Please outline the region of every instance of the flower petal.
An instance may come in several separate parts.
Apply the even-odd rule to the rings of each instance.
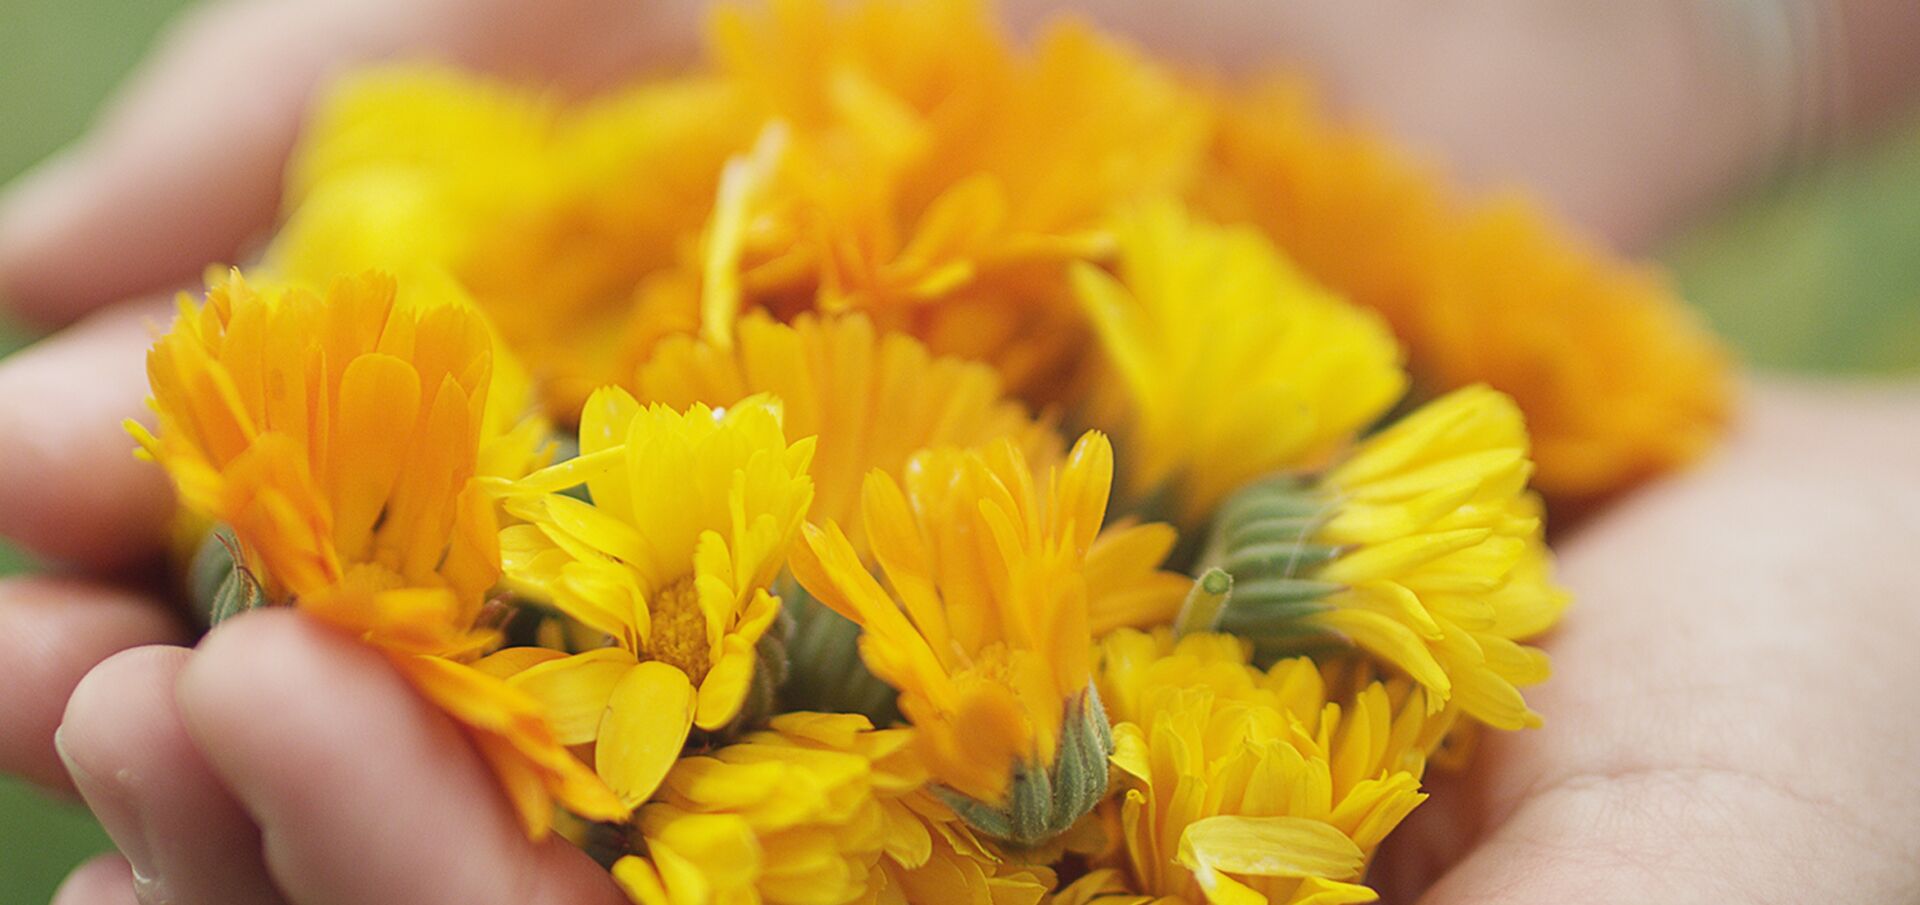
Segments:
[[[650,797],[679,755],[694,719],[695,687],[681,670],[660,661],[645,661],[631,667],[615,686],[600,726],[596,754],[596,769],[626,804],[635,808]]]
[[[1346,879],[1356,877],[1364,866],[1364,854],[1343,832],[1324,822],[1299,817],[1281,816],[1264,817],[1214,816],[1195,821],[1182,832],[1177,861],[1193,871],[1204,888],[1210,885],[1209,873],[1219,871],[1252,876],[1273,877]]]
[[[595,740],[610,699],[616,686],[636,664],[634,656],[622,648],[608,647],[534,665],[510,677],[509,683],[538,699],[559,742],[569,746],[589,743]]]

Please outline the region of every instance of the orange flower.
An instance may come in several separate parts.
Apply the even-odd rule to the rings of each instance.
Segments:
[[[289,167],[289,220],[268,251],[264,267],[276,276],[314,282],[373,267],[411,277],[418,268],[444,269],[466,287],[533,371],[546,397],[562,412],[576,408],[591,389],[613,380],[628,342],[656,334],[630,322],[630,310],[643,301],[649,321],[657,319],[666,297],[658,290],[688,259],[686,247],[713,203],[713,184],[725,159],[748,143],[755,127],[734,88],[708,76],[646,82],[577,104],[563,104],[548,92],[442,68],[413,65],[375,68],[344,80],[324,99]],[[692,326],[689,307],[673,316]]]
[[[617,799],[555,740],[534,699],[449,658],[477,654],[493,637],[475,624],[501,566],[493,504],[479,480],[480,462],[532,461],[537,431],[516,430],[488,410],[494,374],[493,341],[484,320],[458,302],[434,304],[400,298],[393,279],[371,274],[338,282],[324,295],[296,288],[257,288],[235,274],[212,288],[198,308],[183,298],[179,318],[148,356],[158,435],[133,427],[147,453],[167,468],[187,509],[232,528],[250,574],[271,602],[291,604],[383,650],[424,695],[457,719],[498,774],[532,837],[547,833],[554,798],[583,815],[606,819],[626,814]]]
[[[866,311],[882,329],[910,332],[939,352],[989,361],[1028,397],[1056,399],[1085,332],[1064,281],[1064,264],[1103,253],[1105,214],[1120,205],[1179,190],[1200,158],[1204,117],[1171,75],[1130,49],[1081,27],[1055,27],[1030,54],[1018,53],[999,36],[983,4],[970,0],[867,3],[841,12],[821,0],[784,0],[763,14],[725,13],[715,23],[715,55],[725,73],[783,130],[759,151],[737,161],[738,181],[723,183],[709,240],[707,331],[721,340],[742,307],[767,306],[784,318],[806,309]]]
[[[862,523],[880,573],[871,572],[839,525],[808,526],[788,565],[813,597],[863,628],[858,650],[874,675],[900,691],[899,710],[916,729],[916,745],[945,802],[972,826],[995,837],[1031,847],[1061,833],[1095,804],[1106,787],[1105,757],[1112,749],[1107,723],[1088,678],[1094,591],[1127,587],[1110,576],[1120,572],[1147,586],[1165,549],[1150,543],[1117,543],[1096,554],[1113,474],[1112,447],[1104,435],[1088,431],[1059,467],[1036,472],[1008,439],[974,452],[932,448],[911,460],[901,481],[877,469],[869,474],[862,493]]]
[[[1194,195],[1203,208],[1225,219],[1251,221],[1265,230],[1314,278],[1385,315],[1408,347],[1416,376],[1438,391],[1484,382],[1515,397],[1525,412],[1537,446],[1540,487],[1561,499],[1591,498],[1683,464],[1711,445],[1723,428],[1730,400],[1725,354],[1657,274],[1628,264],[1576,239],[1544,214],[1511,199],[1473,207],[1454,194],[1437,173],[1370,132],[1328,121],[1301,83],[1278,81],[1220,98],[1211,166]]]

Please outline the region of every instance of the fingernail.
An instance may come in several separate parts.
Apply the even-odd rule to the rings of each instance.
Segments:
[[[158,892],[159,881],[152,868],[152,853],[150,844],[132,801],[131,785],[135,778],[129,770],[121,770],[109,777],[95,774],[70,753],[64,737],[65,726],[54,732],[54,744],[58,755],[87,805],[131,867],[137,889]],[[164,896],[150,897],[143,895],[141,901],[164,901]]]

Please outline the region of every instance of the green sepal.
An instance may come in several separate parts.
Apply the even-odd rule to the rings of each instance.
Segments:
[[[1261,523],[1281,523],[1291,521],[1313,525],[1325,519],[1329,509],[1329,502],[1310,487],[1306,480],[1293,476],[1284,475],[1266,478],[1249,484],[1238,490],[1223,503],[1216,519],[1216,528],[1227,533],[1243,531]]]
[[[1174,631],[1177,636],[1218,631],[1224,611],[1234,587],[1233,576],[1222,568],[1211,568],[1194,581],[1174,621]]]
[[[1047,767],[1024,763],[1015,764],[1005,802],[999,805],[982,802],[940,785],[933,789],[947,806],[977,831],[1021,848],[1040,845],[1069,829],[1101,801],[1108,787],[1108,759],[1115,749],[1112,731],[1095,687],[1090,683],[1085,691],[1068,702],[1054,763]]]
[[[266,604],[264,589],[240,560],[238,543],[229,527],[218,526],[208,534],[190,561],[187,578],[187,588],[193,614],[203,627],[211,628],[235,616]]]
[[[1231,602],[1232,611],[1243,613],[1264,613],[1272,615],[1306,615],[1321,608],[1311,605],[1342,588],[1340,584],[1310,579],[1283,577],[1288,573],[1278,570],[1270,571],[1250,570],[1244,573],[1250,577],[1235,581]]]
[[[796,582],[784,579],[779,583],[785,639],[782,667],[783,682],[778,686],[780,708],[785,711],[806,711],[863,714],[877,726],[888,726],[898,721],[897,691],[867,670],[858,648],[861,627],[809,596]]]
[[[1267,541],[1254,541],[1229,544],[1221,567],[1236,575],[1299,575],[1333,560],[1344,552],[1340,546],[1308,543],[1298,533],[1294,537]]]
[[[1252,643],[1258,663],[1272,662],[1275,653],[1307,652],[1338,643],[1338,637],[1313,623],[1311,617],[1328,609],[1324,601],[1343,586],[1315,578],[1321,569],[1347,552],[1345,546],[1316,542],[1315,537],[1337,508],[1337,502],[1306,479],[1291,475],[1266,478],[1239,489],[1222,505],[1201,558],[1202,567],[1227,573],[1232,579],[1230,589],[1208,627],[1180,621],[1176,633],[1211,630],[1234,634]]]

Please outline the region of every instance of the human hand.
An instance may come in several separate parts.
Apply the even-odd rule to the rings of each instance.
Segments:
[[[1905,690],[1920,687],[1920,615],[1907,578],[1920,519],[1920,385],[1877,389],[1775,384],[1751,392],[1745,420],[1713,461],[1620,503],[1559,545],[1562,574],[1577,603],[1546,644],[1556,677],[1529,696],[1547,722],[1540,730],[1486,736],[1469,776],[1434,776],[1434,796],[1388,844],[1378,868],[1387,902],[1410,902],[1432,883],[1420,905],[1498,905],[1502,903],[1908,901],[1920,888],[1920,784],[1910,774],[1920,746],[1920,711],[1905,703]]]
[[[152,645],[115,654],[90,672],[73,693],[59,732],[59,749],[77,787],[122,852],[82,867],[55,898],[56,905],[278,905],[622,905],[626,901],[603,868],[558,836],[530,843],[493,776],[450,719],[422,700],[380,654],[291,610],[261,610],[224,624],[194,650]]]
[[[235,0],[199,8],[181,21],[85,140],[11,189],[0,208],[0,299],[14,316],[63,331],[0,364],[0,534],[64,571],[0,581],[0,770],[66,793],[75,789],[53,743],[70,695],[87,672],[122,650],[185,641],[188,628],[145,582],[161,552],[170,497],[159,470],[135,461],[121,420],[144,414],[144,350],[169,309],[157,296],[192,281],[209,261],[236,260],[274,218],[283,166],[314,85],[356,59],[423,54],[582,92],[644,66],[669,62],[689,49],[698,3],[579,0],[538,4],[441,0],[299,4]],[[187,657],[180,648],[140,648],[95,677],[95,706],[119,693],[154,707],[149,713],[112,705],[126,720],[108,734],[76,729],[71,743],[79,763],[110,761],[115,742],[125,744],[137,791],[115,791],[118,768],[102,768],[110,786],[79,783],[119,844],[132,853],[156,826],[152,873],[176,902],[265,900],[255,817],[211,779],[210,767],[171,773],[197,757],[164,691]],[[66,895],[72,901],[130,901],[130,875],[119,859],[103,859],[77,873]],[[194,854],[223,848],[238,859],[201,873]],[[471,755],[462,747],[405,761],[421,767]],[[473,816],[476,837],[444,849],[458,858],[485,839],[485,824]],[[533,884],[532,854],[499,853],[529,872],[515,882]],[[332,752],[356,721],[343,718],[321,751]],[[260,712],[318,713],[279,702]],[[121,818],[132,807],[147,815],[134,825]],[[100,713],[83,702],[76,719]],[[149,684],[114,684],[130,674]],[[277,829],[265,820],[271,853]],[[235,893],[208,899],[208,888]]]
[[[1920,885],[1916,835],[1920,788],[1903,781],[1906,759],[1920,747],[1920,721],[1881,692],[1920,682],[1920,666],[1905,654],[1920,620],[1898,592],[1898,557],[1920,524],[1920,485],[1906,467],[1920,451],[1920,393],[1770,387],[1754,394],[1751,418],[1720,458],[1603,516],[1563,546],[1564,576],[1582,602],[1550,644],[1560,676],[1539,691],[1545,729],[1489,737],[1470,775],[1434,775],[1435,795],[1390,844],[1375,872],[1390,903],[1603,902],[1638,897],[1672,901],[1765,901],[1778,889],[1823,898],[1889,899]],[[251,615],[216,633],[198,653],[150,647],[109,659],[75,693],[61,741],[85,793],[114,835],[178,901],[275,901],[268,875],[295,901],[435,901],[443,891],[482,897],[487,889],[565,890],[570,896],[614,896],[601,873],[563,846],[533,847],[520,838],[478,761],[378,658],[283,611]],[[112,861],[78,875],[63,903],[131,901],[125,868]],[[122,898],[81,898],[108,881]],[[102,786],[100,776],[137,779]]]
[[[699,3],[584,0],[529,4],[505,0],[423,0],[306,4],[232,0],[197,9],[182,20],[86,139],[11,189],[0,208],[0,299],[15,316],[64,331],[0,364],[0,534],[70,573],[0,581],[0,708],[0,769],[58,790],[69,787],[51,741],[69,694],[87,670],[116,651],[143,644],[181,641],[186,629],[153,595],[132,589],[160,554],[169,502],[161,473],[134,461],[121,420],[144,415],[144,350],[168,309],[156,296],[193,281],[209,261],[233,261],[274,219],[282,170],[315,83],[357,60],[390,55],[436,56],[571,90],[586,90],[646,65],[670,61],[689,48]]]
[[[196,76],[151,77],[158,88],[147,88],[136,97],[158,97],[167,102],[141,100],[126,109],[150,111],[139,115],[123,114],[118,120],[138,125],[108,126],[96,141],[120,151],[84,150],[65,179],[74,191],[84,184],[91,200],[44,216],[24,217],[18,211],[49,210],[43,189],[39,199],[8,216],[11,223],[32,222],[47,230],[36,240],[15,241],[19,228],[13,225],[0,232],[0,278],[19,308],[51,323],[63,322],[108,300],[162,286],[173,279],[189,277],[206,259],[232,259],[250,235],[270,221],[278,174],[307,85],[334,62],[408,46],[416,39],[433,48],[446,18],[414,13],[388,23],[363,9],[353,14],[370,16],[338,31],[318,30],[327,35],[372,34],[378,36],[362,46],[343,39],[313,42],[326,48],[310,51],[297,40],[311,20],[285,27],[286,42],[261,41],[260,45],[278,51],[244,59],[253,69],[209,65],[201,57],[221,57],[221,53],[174,53],[173,58],[194,63]],[[39,443],[39,460],[23,460],[46,468],[22,467],[6,479],[18,485],[3,490],[16,496],[0,496],[0,522],[13,521],[5,528],[44,552],[101,568],[135,562],[153,551],[164,497],[154,476],[123,461],[124,468],[102,462],[82,468],[68,468],[94,455],[118,457],[126,445],[115,426],[120,415],[132,410],[143,391],[137,373],[138,349],[147,340],[132,317],[107,315],[0,369],[0,391],[26,387],[0,399],[31,398],[32,405],[6,406],[7,414],[25,410],[46,423],[28,420],[4,442]],[[138,599],[90,585],[28,586],[26,593],[43,602],[53,592],[72,599],[57,606],[7,607],[6,614],[36,626],[53,617],[71,622],[100,609],[85,604],[90,594],[112,597],[113,602],[154,623],[137,631],[117,614],[103,621],[126,631],[117,637],[105,624],[74,625],[63,630],[74,640],[41,645],[57,668],[43,670],[45,681],[23,683],[30,693],[3,706],[31,707],[64,700],[75,679],[103,654],[131,643],[162,638],[175,630]],[[222,9],[249,11],[233,20],[256,24],[201,28],[222,40],[205,39],[207,44],[257,46],[248,42],[268,35],[257,22],[273,19],[253,4]],[[10,736],[6,744],[38,749],[20,759],[22,771],[45,766],[45,776],[58,777],[50,743],[35,745],[50,735],[28,732]],[[533,48],[568,48],[566,36],[541,33],[520,21],[513,36]],[[1553,769],[1575,769],[1567,752],[1544,754],[1534,777],[1553,788]],[[268,825],[268,850],[272,850],[272,825],[243,806],[248,799],[236,790],[229,799],[214,795],[213,802],[230,801],[244,813],[240,826]],[[49,732],[58,718],[57,704],[51,711],[42,705],[21,722],[4,713],[8,726],[45,726]],[[230,122],[236,109],[265,111],[257,131],[215,128]],[[124,381],[84,363],[93,359],[75,350],[92,348],[99,362],[116,361],[131,377]],[[1619,623],[1607,623],[1622,634],[1658,631],[1650,618],[1632,622],[1622,615]],[[1497,850],[1497,835],[1447,883],[1460,885],[1487,851]],[[1569,552],[1569,576],[1582,591],[1587,582],[1578,563],[1584,556],[1576,549]],[[114,398],[115,406],[89,404],[88,394],[104,393],[109,385],[125,390]],[[1587,593],[1585,609],[1612,608],[1604,584],[1598,593]],[[37,383],[15,377],[19,360],[39,364]],[[470,62],[486,56],[469,48],[488,46],[486,40],[449,52]],[[245,857],[260,846],[244,844],[250,837],[229,837],[229,848]],[[1473,800],[1510,803],[1521,795],[1509,790],[1507,799],[1496,799],[1491,783]],[[1584,717],[1555,716],[1554,724],[1570,724],[1583,734],[1589,730]],[[1607,656],[1592,654],[1589,660],[1617,670],[1620,653],[1614,649]],[[169,674],[158,670],[135,674],[163,687],[168,676],[180,673],[177,667]],[[276,70],[270,85],[255,85],[247,78],[259,69]],[[1566,633],[1576,655],[1583,647],[1576,639],[1596,634],[1581,627]],[[1618,558],[1596,559],[1601,564],[1583,571],[1598,573],[1618,568]],[[1547,742],[1524,739],[1512,742],[1513,749],[1524,752]],[[224,785],[224,775],[209,751],[209,770],[223,779],[210,781]],[[185,726],[172,737],[191,739],[191,720],[176,720]],[[1729,566],[1750,569],[1751,565],[1736,550]],[[481,851],[469,845],[451,846],[442,837],[441,846],[455,852]],[[1565,679],[1557,687],[1591,688],[1577,678]],[[68,231],[63,241],[35,244],[62,230]],[[1577,669],[1575,661],[1561,664],[1563,676]],[[247,865],[235,867],[234,877],[247,877]],[[231,148],[210,140],[209,135],[231,140]],[[1582,707],[1576,700],[1561,706],[1576,713]],[[268,857],[268,865],[297,856]],[[521,72],[539,71],[537,67],[506,67]],[[280,85],[281,72],[305,73],[298,78],[288,74]],[[1642,587],[1628,586],[1633,595],[1643,594]],[[159,71],[190,71],[162,65]],[[1550,696],[1540,706],[1551,708],[1555,702]],[[92,174],[85,180],[71,175],[76,172]],[[484,14],[469,14],[482,21],[492,21]],[[18,637],[35,637],[31,627]],[[191,130],[179,125],[184,122],[199,124]],[[114,261],[115,267],[100,267],[102,261]],[[285,129],[278,129],[279,117],[285,117]],[[178,119],[154,111],[182,114]],[[310,17],[323,14],[310,11],[299,15]],[[1607,536],[1596,526],[1594,537]],[[94,871],[113,871],[113,864]],[[1532,813],[1521,807],[1514,814]]]

